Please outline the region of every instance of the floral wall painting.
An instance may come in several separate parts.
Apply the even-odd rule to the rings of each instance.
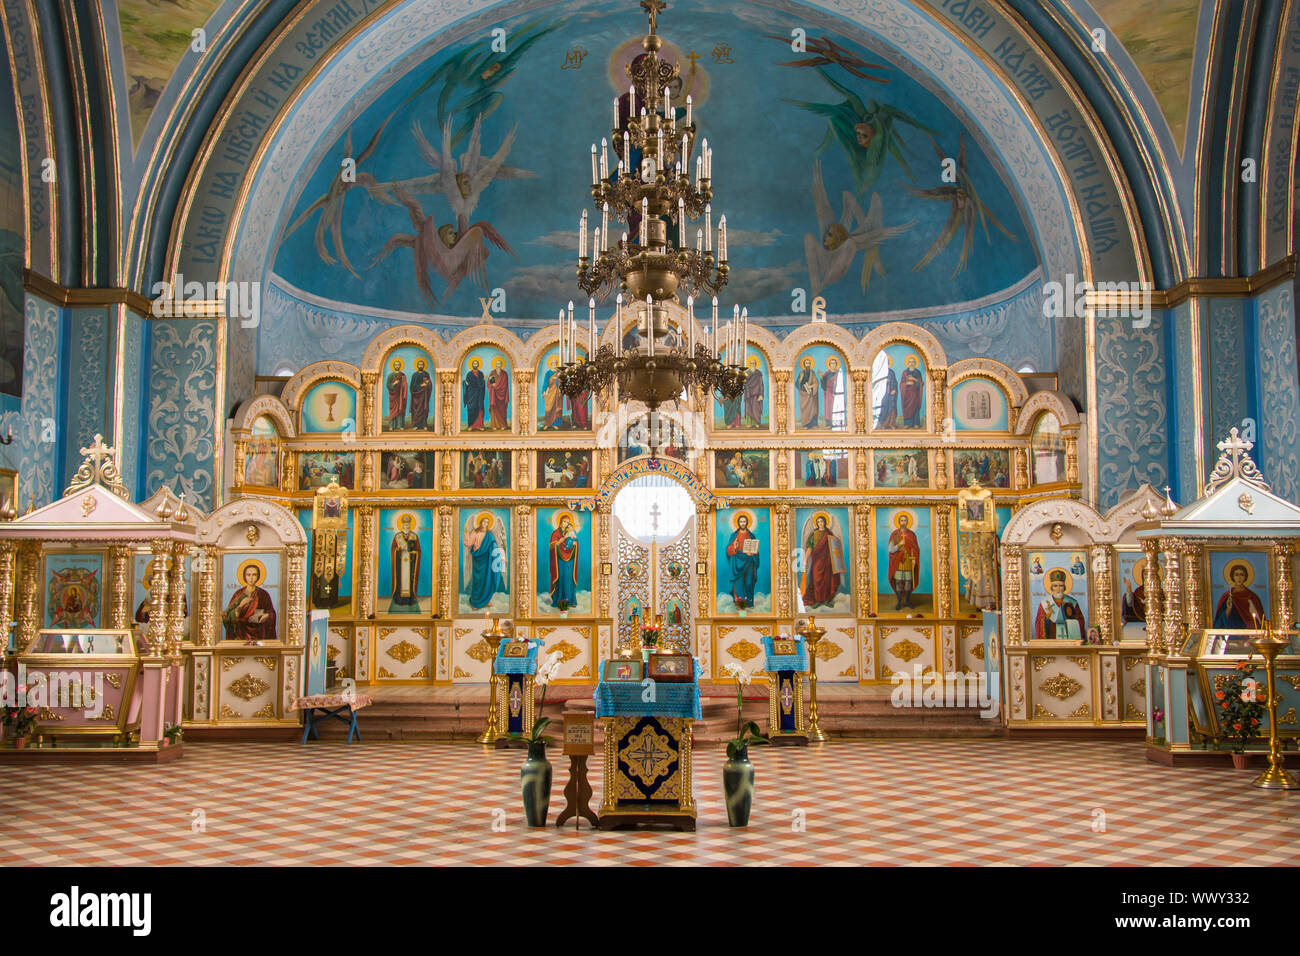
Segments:
[[[305,433],[337,434],[357,431],[357,398],[355,390],[349,385],[335,381],[325,381],[314,385],[303,398],[301,406],[301,430]]]
[[[875,509],[875,560],[873,569],[876,579],[876,605],[879,616],[925,616],[934,614],[933,557],[930,510],[926,508],[887,507]]]
[[[924,430],[927,426],[928,388],[928,373],[922,357],[912,346],[896,342],[881,349],[873,359],[871,380],[873,428],[877,430]]]
[[[772,569],[770,512],[764,508],[721,508],[716,513],[716,554],[715,579],[717,583],[716,606],[718,615],[754,612],[771,613],[771,585]]]
[[[433,567],[435,555],[434,514],[430,509],[396,509],[379,509],[376,610],[387,615],[430,615],[433,609]]]
[[[795,509],[798,549],[795,555],[797,606],[799,613],[852,614],[852,584],[847,561],[852,552],[849,536],[850,522],[848,507]]]
[[[461,508],[459,517],[460,537],[458,609],[463,614],[501,614],[510,612],[511,544],[509,535],[510,511],[505,508]]]
[[[389,351],[381,378],[380,396],[381,412],[381,430],[385,432],[404,430],[426,431],[432,427],[435,394],[431,358],[425,350],[411,346],[404,346]]]

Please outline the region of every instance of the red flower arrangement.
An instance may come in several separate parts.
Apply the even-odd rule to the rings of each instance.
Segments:
[[[1230,731],[1226,736],[1232,739],[1232,750],[1236,753],[1243,753],[1251,740],[1260,735],[1260,727],[1265,705],[1259,698],[1258,683],[1248,676],[1254,671],[1254,666],[1248,659],[1235,664],[1235,672],[1214,695],[1219,705],[1223,726]]]

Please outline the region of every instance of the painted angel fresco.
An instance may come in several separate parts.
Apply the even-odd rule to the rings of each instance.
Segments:
[[[398,234],[391,237],[371,264],[371,268],[383,261],[396,248],[403,246],[413,249],[416,283],[429,305],[437,306],[439,300],[433,291],[429,278],[431,271],[441,276],[446,284],[443,290],[444,298],[450,296],[463,279],[470,277],[480,288],[487,289],[486,264],[490,252],[487,242],[515,256],[512,248],[490,223],[481,221],[470,224],[460,223],[464,228],[458,229],[449,223],[439,226],[434,217],[426,215],[420,204],[400,186],[393,186],[393,193],[406,209],[416,234]]]
[[[817,295],[824,289],[835,284],[848,273],[859,251],[864,255],[860,287],[865,291],[873,271],[883,275],[884,267],[880,260],[879,248],[882,243],[910,229],[917,221],[913,220],[899,226],[883,227],[880,196],[873,192],[868,212],[864,213],[852,191],[844,191],[841,198],[842,210],[839,219],[835,218],[823,181],[820,160],[814,160],[812,192],[821,237],[805,233],[804,242],[812,294]]]
[[[887,70],[886,65],[868,62],[840,46],[826,36],[805,39],[805,51],[812,55],[807,58],[783,62],[776,65],[798,67],[818,67],[836,64],[857,77],[882,84],[890,81],[886,78],[872,76],[863,70]],[[764,35],[764,38],[776,40],[787,46],[791,43],[791,36]]]
[[[915,180],[905,154],[906,149],[896,124],[906,124],[933,136],[937,132],[895,107],[870,98],[865,102],[854,92],[831,77],[824,68],[818,68],[818,72],[833,89],[845,98],[838,105],[789,100],[796,106],[828,118],[830,128],[816,152],[823,153],[833,140],[838,140],[845,152],[854,176],[856,192],[860,196],[875,185],[889,157],[894,157],[910,179]]]
[[[956,182],[929,189],[906,188],[914,195],[923,199],[951,204],[951,209],[943,230],[912,271],[920,270],[945,249],[959,229],[963,228],[963,243],[959,259],[952,273],[954,278],[964,270],[971,251],[976,223],[982,227],[986,240],[991,242],[987,225],[989,221],[1012,241],[1017,241],[1015,236],[1002,225],[990,209],[981,201],[967,172],[966,144],[962,133],[956,167]],[[936,142],[935,150],[942,165],[945,158]]]
[[[354,176],[347,178],[341,175],[333,177],[325,194],[315,200],[285,231],[284,238],[292,234],[316,212],[320,211],[315,233],[315,247],[322,261],[331,265],[338,261],[355,276],[359,275],[347,256],[342,237],[342,212],[348,192],[355,187],[361,186],[371,190],[379,184],[369,172],[355,171]],[[354,170],[372,155],[393,113],[380,126],[359,155],[353,153],[351,128],[345,135],[342,155],[346,159],[355,157]],[[334,256],[326,247],[325,239],[327,233],[332,241]]]
[[[399,109],[423,98],[424,94],[442,84],[436,104],[438,128],[455,125],[449,142],[453,149],[468,135],[476,120],[489,116],[505,100],[500,88],[514,73],[522,56],[543,37],[565,25],[563,20],[541,28],[538,21],[530,21],[509,34],[505,41],[505,52],[498,52],[490,44],[471,44],[463,51],[450,57],[408,96]],[[457,123],[453,122],[459,117],[465,117]]]

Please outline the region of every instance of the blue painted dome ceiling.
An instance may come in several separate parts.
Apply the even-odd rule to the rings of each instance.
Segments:
[[[1017,285],[1041,262],[1014,183],[976,130],[897,50],[871,37],[828,32],[785,13],[740,4],[727,8],[685,0],[672,4],[659,21],[667,58],[678,63],[683,79],[678,106],[690,92],[700,132],[714,148],[714,218],[727,214],[733,277],[723,304],[742,302],[756,318],[790,315],[794,288],[825,296],[830,313],[874,313],[939,307],[989,297]],[[272,260],[273,280],[320,304],[421,315],[481,315],[479,298],[498,286],[507,290],[507,317],[546,318],[579,292],[574,276],[578,216],[590,203],[590,145],[609,135],[613,98],[627,87],[621,66],[640,49],[645,19],[627,0],[616,0],[564,16],[545,11],[504,21],[506,52],[492,51],[490,27],[441,49],[382,91],[358,90],[369,104],[347,129],[322,130],[315,168],[301,172]],[[806,52],[793,52],[788,38],[795,27],[808,28]],[[347,158],[355,159],[355,182],[339,175]]]

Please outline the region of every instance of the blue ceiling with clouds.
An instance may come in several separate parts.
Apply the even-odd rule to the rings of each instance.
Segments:
[[[790,315],[792,288],[821,289],[831,313],[877,312],[935,307],[982,298],[1013,286],[1036,268],[1039,260],[1021,210],[1004,177],[952,109],[883,51],[813,28],[806,53],[792,53],[787,37],[800,22],[788,14],[740,4],[726,9],[688,0],[672,4],[659,20],[667,54],[679,56],[686,92],[694,92],[697,126],[714,148],[714,215],[727,214],[733,280],[722,302],[742,301],[756,317]],[[319,299],[374,309],[478,317],[485,288],[505,287],[510,317],[545,318],[579,292],[573,275],[578,215],[590,205],[590,144],[608,133],[616,73],[644,34],[644,16],[627,0],[617,0],[568,17],[522,16],[506,21],[508,51],[492,52],[488,31],[441,51],[388,89],[335,141],[299,192],[274,258],[274,272],[285,282]],[[431,152],[442,153],[441,119],[451,128],[452,155],[463,169],[480,114],[482,160],[503,156],[496,178],[475,178],[463,237],[437,231],[458,221],[414,130],[417,122]],[[824,241],[828,216],[845,224],[848,239]],[[340,182],[340,164],[346,156],[356,157],[356,184]],[[943,181],[941,157],[952,158],[956,182]],[[817,169],[826,201],[817,208]]]

